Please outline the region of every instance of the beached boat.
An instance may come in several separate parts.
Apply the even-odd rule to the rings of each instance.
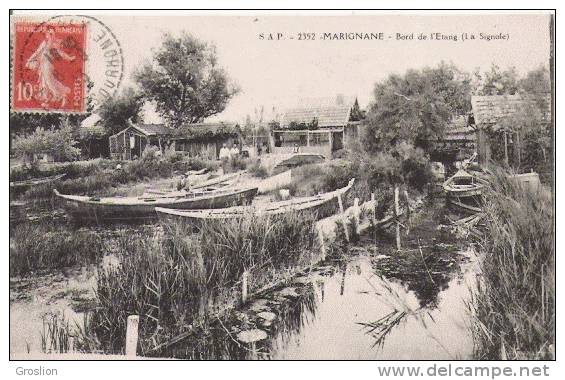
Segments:
[[[192,189],[197,189],[209,187],[213,186],[218,187],[231,185],[244,174],[248,171],[245,170],[234,173],[230,173],[218,177],[212,178],[203,182],[198,183],[192,186]]]
[[[443,188],[447,195],[447,199],[449,204],[460,210],[473,213],[482,212],[482,195],[484,188],[487,183],[485,180],[469,173],[461,168],[456,174],[451,177],[443,184]]]
[[[64,173],[60,174],[47,177],[38,178],[20,181],[18,181],[10,182],[10,187],[13,188],[21,188],[34,186],[48,183],[56,181],[63,178],[63,177],[67,174]]]
[[[92,221],[125,220],[123,221],[156,217],[155,207],[181,209],[203,209],[218,208],[250,204],[257,192],[257,186],[238,189],[224,189],[199,192],[193,191],[175,196],[167,196],[117,197],[96,197],[60,194],[55,188],[54,193],[61,202],[63,207],[69,216],[77,220]]]
[[[308,197],[301,197],[283,201],[269,203],[261,205],[232,207],[220,209],[196,210],[183,210],[157,207],[155,210],[162,221],[178,221],[198,226],[204,221],[221,221],[232,219],[242,218],[247,215],[262,216],[276,216],[291,212],[309,212],[315,214],[317,218],[323,218],[334,212],[338,204],[338,196],[344,197],[351,189],[354,183],[354,179],[351,179],[346,187],[330,192]]]

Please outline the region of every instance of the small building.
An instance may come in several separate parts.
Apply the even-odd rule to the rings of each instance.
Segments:
[[[121,160],[130,160],[141,157],[141,156],[147,145],[159,146],[162,150],[167,145],[174,131],[162,124],[132,124],[119,132],[109,137],[110,154],[111,158]]]
[[[332,153],[344,148],[350,142],[358,139],[364,115],[360,110],[358,100],[354,98],[347,100],[343,96],[339,96],[332,101],[307,104],[306,100],[301,107],[289,109],[284,113],[280,125],[271,132],[272,137],[273,153],[291,153],[297,150],[302,153],[311,153],[320,154],[327,158],[331,157]]]
[[[458,115],[452,118],[446,127],[442,137],[437,140],[430,141],[432,148],[431,156],[432,160],[441,162],[447,164],[470,157],[476,150],[477,137],[476,128],[473,117],[470,113],[469,115]]]
[[[241,150],[241,130],[238,124],[227,122],[218,122],[214,123],[202,123],[188,124],[177,129],[174,134],[170,137],[170,141],[174,144],[175,151],[184,153],[192,157],[200,157],[212,160],[219,159],[219,154],[220,150],[224,144],[230,148],[235,144],[238,144]]]
[[[163,151],[172,147],[175,151],[184,153],[192,157],[200,157],[208,159],[218,159],[220,149],[224,143],[230,148],[234,143],[239,143],[239,126],[233,123],[220,122],[216,123],[202,123],[188,124],[175,129],[170,128],[162,124],[132,124],[123,130],[110,137],[110,154],[113,159],[128,160],[140,157],[148,145],[156,146]]]
[[[535,113],[539,119],[540,125],[548,127],[551,121],[551,100],[549,94],[536,95],[528,94],[510,95],[472,96],[471,101],[474,121],[477,128],[477,143],[479,162],[483,165],[489,162],[494,150],[494,160],[502,159],[507,163],[512,159],[516,160],[519,166],[521,147],[521,140],[520,133],[511,128],[512,117],[529,110]]]

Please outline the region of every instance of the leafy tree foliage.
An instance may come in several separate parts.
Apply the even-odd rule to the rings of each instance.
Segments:
[[[122,130],[127,127],[128,120],[133,123],[137,123],[142,121],[141,111],[144,105],[144,101],[142,95],[130,87],[126,87],[120,94],[106,100],[99,108],[98,113],[101,118],[99,123],[105,130],[105,134],[108,136],[112,135]]]
[[[163,118],[167,120],[172,127],[178,127],[184,124],[201,122],[206,118],[224,110],[229,100],[238,92],[238,88],[231,84],[225,71],[218,65],[215,47],[209,43],[201,41],[189,34],[183,32],[180,37],[175,37],[169,34],[165,34],[161,47],[154,53],[153,61],[145,64],[135,73],[135,79],[141,88],[146,99],[154,102],[157,110]]]
[[[417,147],[426,147],[428,141],[442,136],[446,125],[454,115],[466,113],[470,110],[470,79],[468,75],[458,70],[454,65],[442,63],[434,68],[426,68],[422,70],[409,70],[403,75],[391,75],[383,81],[375,85],[373,102],[370,106],[367,114],[368,126],[367,143],[370,151],[377,152],[392,149],[401,141]]]
[[[508,94],[512,95],[517,93],[519,89],[519,76],[514,67],[512,67],[506,70],[501,70],[497,65],[493,64],[490,69],[491,70],[481,73],[478,69],[474,72],[473,81],[473,95],[499,95]]]

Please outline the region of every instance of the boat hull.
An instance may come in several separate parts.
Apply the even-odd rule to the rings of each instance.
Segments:
[[[201,196],[174,198],[143,198],[135,202],[126,197],[122,201],[118,198],[95,200],[89,197],[73,196],[56,193],[64,209],[72,219],[82,221],[111,221],[116,220],[123,221],[145,219],[152,219],[156,217],[155,207],[182,209],[207,209],[249,204],[257,193],[257,188],[248,188],[237,190],[233,189],[228,191],[214,193]]]
[[[14,189],[20,189],[27,188],[33,186],[44,184],[56,181],[61,179],[65,177],[66,173],[61,174],[48,177],[34,179],[22,181],[10,182],[10,187]]]
[[[339,206],[338,195],[344,197],[350,190],[353,184],[353,181],[346,187],[333,192],[310,197],[306,197],[285,201],[272,203],[263,207],[245,206],[211,210],[184,210],[160,208],[155,208],[160,220],[166,223],[172,222],[186,224],[196,227],[200,227],[203,223],[210,222],[224,222],[230,220],[242,219],[246,217],[265,217],[274,218],[282,216],[289,213],[295,213],[300,214],[309,213],[316,219],[320,219],[331,215],[335,213]]]

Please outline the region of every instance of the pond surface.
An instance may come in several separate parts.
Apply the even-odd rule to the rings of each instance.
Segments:
[[[391,242],[391,236],[376,240],[371,237],[363,237],[362,241],[349,246],[344,254],[319,266],[309,273],[296,277],[292,283],[265,294],[236,311],[198,338],[189,339],[161,355],[189,359],[282,359],[379,360],[472,359],[473,343],[469,327],[469,316],[466,302],[476,281],[477,265],[473,247],[463,240],[459,242],[439,224],[435,212],[420,214],[419,225],[403,238],[403,248],[398,252]],[[266,332],[267,337],[248,344],[238,341],[242,334]]]
[[[472,264],[465,265],[462,274],[453,277],[437,295],[437,300],[433,306],[421,307],[419,296],[398,281],[382,279],[375,275],[372,259],[366,257],[360,257],[351,261],[342,269],[315,282],[312,287],[313,303],[310,308],[305,308],[300,317],[298,332],[284,329],[276,333],[272,340],[272,345],[267,356],[272,359],[467,359],[472,354],[472,341],[466,326],[467,315],[464,302],[468,295],[469,289],[466,279],[473,277]],[[387,323],[381,319],[390,314],[394,319]],[[378,325],[380,319],[384,324]]]

